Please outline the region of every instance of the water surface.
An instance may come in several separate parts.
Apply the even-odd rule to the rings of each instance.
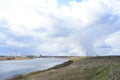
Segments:
[[[44,70],[54,66],[62,63],[66,61],[67,61],[67,59],[55,58],[35,58],[37,59],[25,60],[19,60],[5,61],[0,61],[0,80],[4,80],[12,78],[14,76],[21,74],[25,74],[36,71],[40,70]]]

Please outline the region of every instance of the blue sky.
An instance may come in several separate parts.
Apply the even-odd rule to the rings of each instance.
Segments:
[[[70,1],[72,1],[74,0],[62,0],[58,0],[58,4],[61,6],[66,6],[67,5],[68,6]],[[74,1],[78,2],[81,2],[83,0],[75,0]]]
[[[120,1],[116,0],[110,0],[112,1],[106,0],[0,0],[0,55],[55,55],[59,56],[63,55],[72,56],[70,55],[81,56],[86,56],[87,51],[91,57],[92,54],[93,55],[120,55],[120,25],[119,27],[120,21]]]

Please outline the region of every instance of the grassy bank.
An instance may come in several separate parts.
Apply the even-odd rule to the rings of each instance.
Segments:
[[[120,57],[75,57],[73,58],[69,61],[63,64],[59,65],[56,66],[47,70],[35,72],[25,75],[20,75],[10,80],[119,80],[120,78]]]

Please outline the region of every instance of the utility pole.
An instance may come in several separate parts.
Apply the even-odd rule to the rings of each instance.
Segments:
[[[88,50],[86,54],[88,58],[88,55],[89,57]]]

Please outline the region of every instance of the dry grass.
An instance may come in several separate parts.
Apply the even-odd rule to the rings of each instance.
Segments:
[[[76,58],[72,58],[73,62],[72,64],[69,64],[69,66],[64,65],[60,66],[62,65],[49,69],[50,70],[40,71],[36,72],[25,75],[21,75],[14,78],[11,80],[120,80],[120,57],[74,57]]]

